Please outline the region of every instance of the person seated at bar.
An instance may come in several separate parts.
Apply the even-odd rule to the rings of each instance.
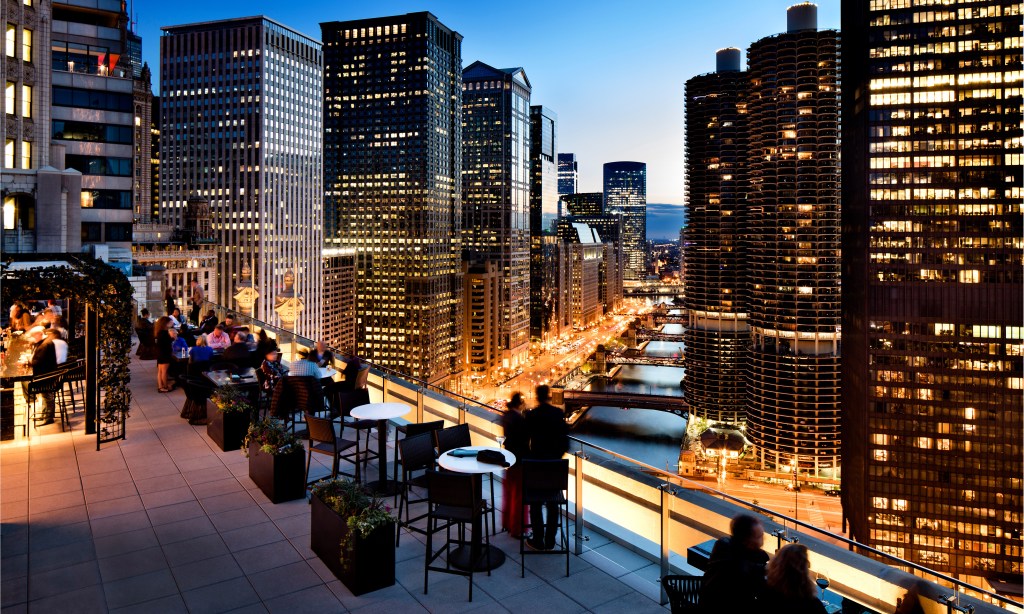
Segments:
[[[277,346],[267,349],[264,355],[264,359],[261,365],[260,370],[264,376],[262,386],[263,391],[268,392],[272,391],[276,385],[277,381],[289,373],[289,367],[285,365],[281,362],[281,351]]]
[[[197,375],[209,369],[214,354],[213,349],[208,346],[205,334],[201,335],[196,338],[196,345],[189,350],[189,364],[188,371],[189,375]]]
[[[33,379],[56,371],[58,367],[58,358],[53,334],[45,334],[40,330],[26,333],[29,341],[36,344],[30,362],[32,370]],[[36,416],[36,420],[45,425],[54,424],[54,393],[42,393],[42,417]],[[25,385],[27,391],[27,381]]]
[[[44,338],[50,340],[54,345],[57,363],[58,365],[66,363],[68,356],[68,343],[63,339],[60,328],[51,328],[46,331]]]
[[[169,316],[171,319],[173,326],[177,329],[181,328],[183,321],[183,317],[180,309],[176,307],[172,311]]]
[[[313,352],[304,352],[299,354],[299,359],[290,363],[287,375],[291,377],[311,376],[319,380],[321,376],[319,368],[313,358]]]
[[[205,335],[208,335],[213,332],[218,323],[215,311],[209,310],[204,318],[199,323],[198,327],[201,333]]]
[[[147,327],[152,327],[153,322],[150,316],[150,311],[146,308],[142,308],[140,312],[139,316],[137,320],[136,326],[140,328]]]
[[[345,366],[343,371],[344,379],[340,386],[341,390],[354,390],[360,369],[362,368],[362,360],[353,351],[350,356],[346,358]]]
[[[256,356],[263,357],[266,355],[272,350],[278,349],[278,345],[275,339],[270,338],[266,331],[261,329],[258,333],[256,351]]]
[[[215,326],[214,331],[207,336],[207,342],[210,348],[214,350],[223,350],[227,348],[231,345],[231,338],[227,333],[223,324],[219,324]]]
[[[222,359],[227,362],[231,362],[242,368],[251,366],[251,361],[249,349],[247,343],[247,334],[239,332],[234,335],[234,342],[223,351]]]
[[[710,555],[707,571],[703,577],[699,601],[702,611],[715,612],[761,612],[760,601],[765,585],[765,566],[769,557],[763,550],[764,532],[760,519],[748,514],[740,514],[732,519],[730,526],[730,537],[717,540]]]
[[[818,597],[816,583],[811,575],[807,546],[797,543],[791,543],[778,550],[767,566],[766,588],[761,600],[762,604],[760,611],[770,614],[826,614],[826,610],[822,602]]]
[[[311,359],[320,367],[328,367],[332,366],[334,356],[323,340],[321,340],[316,342],[315,349],[311,351],[312,357]]]
[[[47,302],[47,308],[51,310],[55,315],[59,316],[63,316],[63,309],[61,305],[56,301],[50,298]]]
[[[13,331],[26,331],[32,326],[33,318],[26,308],[20,303],[15,303],[10,310],[10,329]]]
[[[171,333],[172,341],[172,349],[176,356],[180,356],[187,353],[189,346],[185,339],[181,336],[177,330],[172,329]]]
[[[225,320],[221,323],[224,327],[225,331],[231,333],[236,325],[235,316],[230,313],[225,316]]]

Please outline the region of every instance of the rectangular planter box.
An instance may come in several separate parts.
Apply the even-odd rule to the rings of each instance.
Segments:
[[[350,532],[345,519],[339,516],[317,497],[313,496],[311,500],[311,548],[339,580],[356,596],[387,587],[395,584],[395,536],[396,526],[393,522],[378,528],[366,538],[357,536],[351,555],[352,559],[346,567],[341,560],[341,539]]]
[[[261,452],[257,446],[249,445],[249,476],[273,503],[278,503],[298,499],[305,497],[306,487],[304,480],[305,470],[305,454],[301,452],[284,455],[274,455]]]
[[[251,418],[249,412],[234,412],[226,413],[215,410],[208,416],[207,433],[210,438],[217,443],[221,450],[226,451],[237,450],[241,448],[250,423]]]

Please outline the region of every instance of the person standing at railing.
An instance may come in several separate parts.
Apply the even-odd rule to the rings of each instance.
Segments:
[[[200,322],[199,318],[202,305],[205,301],[205,295],[202,288],[196,279],[192,279],[190,283],[191,289],[191,306],[190,319],[198,325]]]
[[[530,443],[528,458],[540,460],[552,460],[561,459],[569,449],[569,433],[563,410],[550,403],[550,388],[546,385],[536,386],[537,406],[526,414],[525,421]],[[533,535],[528,544],[533,548],[539,550],[551,550],[555,544],[559,509],[557,503],[550,503],[544,506],[531,506],[530,517]],[[547,508],[547,523],[543,518],[543,508]]]
[[[731,536],[717,540],[710,555],[707,571],[703,577],[699,601],[700,612],[761,612],[760,599],[765,587],[765,567],[769,557],[763,549],[764,533],[760,520],[750,514],[740,514],[732,519],[730,526]]]
[[[517,459],[524,459],[529,453],[529,434],[523,412],[525,404],[520,393],[516,392],[511,396],[501,420],[504,437],[504,447],[515,455]],[[523,520],[522,501],[522,472],[520,463],[516,463],[507,469],[503,485],[503,525],[508,531],[510,536],[518,539],[525,530]]]
[[[165,303],[165,315],[171,315],[175,308],[175,304],[177,299],[177,293],[176,289],[172,287],[168,287],[165,291],[164,297]]]
[[[763,607],[758,610],[770,614],[826,614],[826,610],[822,602],[818,597],[816,584],[810,573],[810,567],[807,548],[804,544],[793,543],[785,546],[778,550],[767,566],[766,589],[762,597]]]

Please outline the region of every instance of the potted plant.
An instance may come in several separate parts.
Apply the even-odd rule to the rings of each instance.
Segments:
[[[213,416],[209,418],[207,425],[208,436],[216,442],[223,451],[237,450],[241,447],[251,420],[251,414],[252,406],[248,397],[244,391],[235,386],[229,386],[219,387],[211,397],[217,409]]]
[[[285,428],[282,422],[268,417],[250,425],[243,444],[243,451],[249,459],[249,476],[260,488],[263,493],[274,503],[303,498],[305,494],[305,469],[304,448],[296,436]]]
[[[311,549],[355,596],[393,585],[395,581],[395,542],[396,523],[384,501],[357,483],[341,478],[319,481],[311,487]]]

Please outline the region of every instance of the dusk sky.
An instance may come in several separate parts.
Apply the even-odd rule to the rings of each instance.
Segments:
[[[602,163],[618,160],[644,161],[648,166],[648,202],[682,205],[684,199],[683,87],[687,78],[714,70],[716,49],[732,46],[745,50],[754,40],[786,30],[786,8],[796,0],[676,0],[648,1],[596,0],[573,2],[526,0],[508,3],[450,0],[413,1],[401,0],[352,1],[309,0],[299,3],[265,0],[233,0],[170,2],[134,0],[138,32],[143,38],[144,58],[158,74],[160,26],[263,14],[319,40],[321,21],[357,19],[427,10],[464,36],[463,66],[479,60],[500,68],[522,65],[532,84],[531,103],[547,105],[558,114],[558,151],[576,153],[580,164],[580,191],[601,191]],[[839,28],[840,0],[819,0],[819,28]],[[663,223],[671,225],[671,216],[660,215],[649,236],[678,236],[678,226],[661,229]]]

